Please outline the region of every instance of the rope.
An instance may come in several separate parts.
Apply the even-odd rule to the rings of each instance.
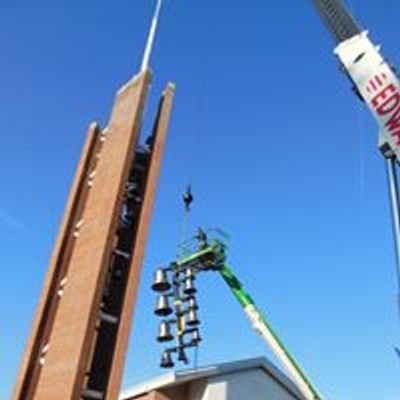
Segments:
[[[197,78],[198,86],[196,92],[196,99],[194,103],[194,120],[192,132],[193,139],[190,154],[185,167],[187,174],[188,182],[192,183],[196,181],[195,173],[196,167],[201,161],[201,153],[203,141],[205,113],[207,108],[207,97],[210,77],[212,77],[210,65],[215,52],[212,48],[212,45],[215,41],[220,31],[210,12],[205,11],[204,14],[199,15],[197,29],[203,39],[197,47],[199,61],[201,66]]]
[[[191,210],[191,205],[194,199],[191,190],[191,185],[188,185],[186,192],[182,195],[184,206],[184,212],[181,225],[181,229],[180,236],[178,244],[177,255],[178,259],[182,257],[184,255],[183,253],[184,249],[183,246],[186,240],[186,233],[189,219],[189,215]]]
[[[190,211],[185,209],[184,212],[181,224],[179,240],[178,241],[177,258],[179,259],[183,257],[183,250],[184,252],[183,246],[186,240],[187,229],[189,220],[189,215]]]
[[[187,191],[183,197],[184,203],[184,207],[178,242],[177,256],[179,260],[184,254],[184,245],[187,239],[187,233],[189,225],[190,210],[190,206],[193,200],[191,192],[191,185],[195,180],[195,167],[199,162],[201,154],[201,145],[202,133],[204,129],[204,118],[206,106],[206,98],[208,85],[211,55],[211,48],[210,43],[214,40],[204,40],[203,43],[209,43],[201,49],[201,59],[202,65],[199,78],[197,81],[199,85],[198,95],[194,104],[197,118],[192,131],[193,138],[192,143],[192,148],[188,155],[189,158],[185,165],[186,176],[189,183]],[[210,23],[210,20],[206,21],[202,18],[198,18],[199,28],[204,31],[202,36],[209,35],[214,39],[218,31],[215,23]],[[199,349],[197,345],[193,352],[193,367],[196,371],[199,366]],[[185,198],[189,193],[192,199],[187,202]],[[212,15],[206,11],[205,17]]]

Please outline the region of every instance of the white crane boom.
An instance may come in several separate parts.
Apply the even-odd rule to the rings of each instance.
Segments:
[[[388,145],[400,160],[400,81],[393,69],[380,53],[380,47],[373,44],[368,37],[368,32],[360,29],[340,0],[314,0],[315,4],[338,43],[334,51],[352,82],[353,82],[358,93],[366,103],[376,119],[380,128],[379,143],[380,147]]]
[[[380,47],[373,44],[368,37],[368,32],[361,30],[351,15],[346,9],[342,0],[313,0],[315,5],[338,44],[334,52],[339,59],[345,72],[353,83],[356,94],[365,102],[377,121],[379,128],[379,147],[386,159],[389,188],[392,209],[393,227],[395,241],[397,278],[399,291],[398,296],[398,303],[400,312],[400,199],[397,172],[397,167],[400,161],[400,81],[394,69],[380,53]]]

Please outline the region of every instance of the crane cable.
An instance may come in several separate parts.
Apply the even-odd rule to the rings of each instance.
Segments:
[[[219,31],[215,22],[208,20],[207,22],[198,17],[197,21],[199,21],[198,27],[205,30],[202,33],[203,38],[206,34],[214,39],[201,41],[207,44],[203,47],[202,56],[200,58],[203,65],[200,69],[198,84],[198,92],[196,98],[195,110],[197,110],[197,121],[193,128],[193,150],[185,166],[187,172],[187,188],[182,196],[184,208],[180,230],[177,254],[178,259],[184,256],[185,248],[185,244],[188,239],[187,233],[189,225],[189,219],[194,198],[192,190],[192,182],[195,181],[195,166],[198,162],[200,158],[202,132],[204,129],[204,117],[206,105],[206,99],[209,77],[209,66],[212,56],[211,45],[214,41]],[[198,370],[199,358],[199,350],[196,345],[194,352],[193,368]],[[204,17],[211,17],[213,13],[205,12]]]
[[[215,49],[212,49],[212,44],[215,43],[219,30],[215,20],[210,19],[214,14],[206,10],[202,16],[200,12],[197,19],[198,23],[196,29],[204,39],[196,47],[199,61],[201,65],[198,72],[197,85],[195,89],[195,100],[193,104],[195,122],[193,123],[193,127],[191,135],[193,139],[188,147],[192,150],[187,152],[189,159],[185,160],[185,165],[187,184],[187,190],[184,196],[188,194],[192,196],[192,183],[196,181],[196,171],[195,166],[200,165],[203,138],[204,124],[205,117],[207,92],[209,87],[208,83],[213,74],[209,74],[211,70],[210,66],[211,60],[214,56]],[[185,202],[185,212],[184,219],[187,224],[190,207],[193,197],[187,206]]]
[[[188,225],[192,204],[194,200],[194,196],[193,196],[191,184],[189,184],[185,192],[182,196],[184,206],[183,213],[183,217],[182,221],[181,228],[180,242],[178,248],[178,258],[184,257],[184,244],[185,244]],[[194,354],[193,369],[196,370],[198,369],[198,362],[199,358],[198,353],[198,345],[194,349]]]
[[[184,246],[186,239],[188,224],[189,220],[189,216],[194,198],[192,193],[191,184],[188,184],[187,190],[182,196],[183,201],[184,205],[183,215],[181,224],[180,235],[178,246],[178,250],[177,254],[178,258],[183,258]]]

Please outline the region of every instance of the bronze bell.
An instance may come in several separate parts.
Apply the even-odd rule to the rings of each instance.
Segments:
[[[159,333],[157,339],[157,341],[162,342],[167,342],[173,340],[174,337],[173,336],[171,333],[170,324],[166,321],[162,321],[159,327]]]
[[[186,269],[185,275],[186,279],[195,279],[195,275],[194,270],[193,268],[190,268]]]
[[[183,347],[179,347],[178,352],[178,360],[185,363],[186,364],[188,363],[188,359],[185,351]]]
[[[155,312],[156,315],[164,317],[170,315],[173,311],[169,304],[168,296],[164,295],[162,295],[158,296]]]
[[[153,282],[152,287],[153,290],[159,292],[163,292],[167,291],[171,289],[171,284],[169,283],[166,270],[162,268],[159,268],[155,273]]]
[[[197,310],[199,309],[199,305],[198,307],[197,302],[195,298],[193,297],[189,299],[188,305],[189,309],[193,310]]]
[[[193,331],[192,336],[192,342],[196,345],[200,342],[202,341],[202,337],[201,339],[200,333],[198,329],[197,329]]]
[[[174,367],[174,363],[172,359],[170,351],[164,351],[161,358],[160,367],[163,368],[172,368]]]
[[[189,310],[187,321],[187,325],[192,326],[196,326],[200,324],[200,321],[198,320],[197,313],[195,310]]]
[[[194,285],[194,282],[193,278],[188,278],[190,279],[186,279],[184,283],[184,293],[187,295],[192,295],[196,293],[197,291],[197,290]]]

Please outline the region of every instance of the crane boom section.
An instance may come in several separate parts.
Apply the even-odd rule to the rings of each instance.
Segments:
[[[399,161],[400,157],[400,84],[399,79],[392,67],[388,64],[380,52],[380,48],[372,43],[368,37],[368,32],[361,30],[341,0],[313,0],[315,5],[323,20],[328,26],[338,44],[334,52],[339,59],[345,72],[353,83],[355,91],[365,102],[377,121],[380,130],[379,141],[379,147],[389,146]]]
[[[380,131],[379,143],[380,147],[387,144],[400,160],[400,81],[393,69],[385,60],[380,53],[379,48],[369,40],[367,32],[364,32],[341,43],[336,47],[335,52],[349,76],[354,83],[359,93],[366,103],[377,121]]]
[[[360,28],[344,6],[342,0],[313,0],[316,7],[325,23],[337,42],[339,43],[361,33],[361,29]]]

